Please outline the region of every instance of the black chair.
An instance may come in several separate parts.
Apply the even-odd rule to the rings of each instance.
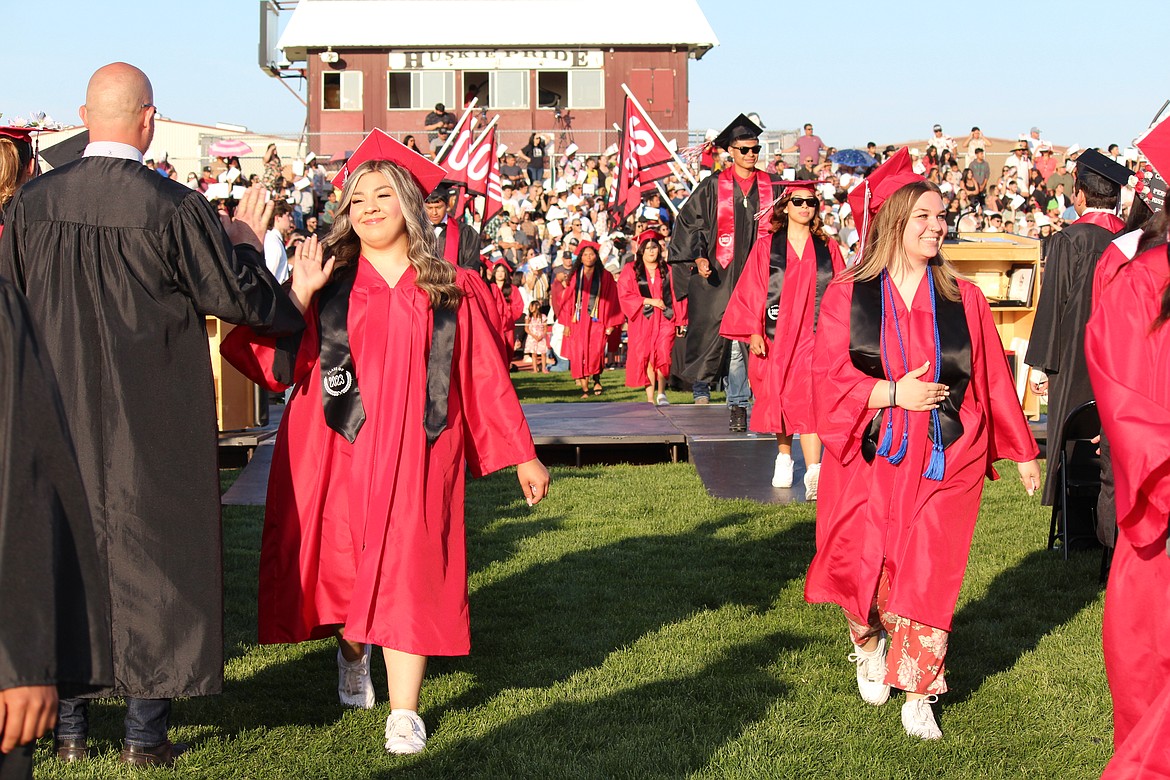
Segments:
[[[1059,539],[1066,561],[1072,542],[1090,538],[1094,545],[1098,543],[1096,535],[1097,514],[1096,505],[1101,485],[1101,463],[1096,444],[1090,441],[1101,433],[1100,421],[1095,401],[1088,401],[1073,409],[1066,417],[1061,428],[1063,445],[1056,458],[1054,471],[1050,472],[1049,479],[1058,479],[1058,488],[1053,501],[1048,549],[1054,549]],[[1069,517],[1073,498],[1081,505],[1088,504],[1091,521],[1077,536],[1070,536]],[[1053,453],[1049,451],[1049,468],[1053,469]]]

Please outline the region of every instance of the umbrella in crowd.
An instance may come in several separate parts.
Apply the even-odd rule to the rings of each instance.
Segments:
[[[877,161],[874,157],[863,151],[855,149],[846,149],[834,153],[828,160],[839,165],[855,168],[867,168],[876,165]]]
[[[221,157],[243,156],[252,152],[251,147],[242,141],[235,139],[222,139],[213,143],[209,148],[209,152],[212,156]]]

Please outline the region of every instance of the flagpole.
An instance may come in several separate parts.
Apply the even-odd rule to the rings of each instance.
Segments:
[[[443,159],[444,155],[458,134],[462,126],[472,112],[478,101],[477,97],[472,99],[457,123],[455,127],[449,135],[446,141],[434,159],[436,163]]]
[[[472,143],[469,148],[472,149],[476,149],[480,143],[487,134],[497,123],[500,118],[498,114],[493,117],[480,134]]]
[[[661,183],[661,179],[655,182],[656,187],[662,198],[672,213],[676,216],[678,216],[679,212],[678,208],[673,204]]]
[[[693,187],[697,186],[698,182],[675,152],[671,152],[661,132],[647,112],[625,83],[621,83],[621,87],[625,93],[633,102],[647,122],[665,149],[670,153],[672,158],[678,161],[686,177]]]

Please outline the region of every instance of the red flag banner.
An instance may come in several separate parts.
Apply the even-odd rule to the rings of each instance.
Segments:
[[[469,190],[485,193],[483,220],[484,224],[502,210],[502,197],[501,180],[496,139],[496,129],[493,127],[479,144],[472,157],[472,162],[469,166]],[[486,171],[482,179],[476,178],[476,184],[482,189],[473,189],[471,176],[480,176],[481,170]]]
[[[470,161],[474,140],[477,134],[474,117],[461,126],[447,153],[439,164],[447,173],[445,180],[452,182],[466,184],[468,180],[467,175],[467,168]]]
[[[643,192],[651,188],[654,182],[667,177],[672,173],[670,165],[672,155],[632,99],[627,95],[625,103],[619,159],[619,171],[614,206],[621,219],[636,211],[641,203]]]

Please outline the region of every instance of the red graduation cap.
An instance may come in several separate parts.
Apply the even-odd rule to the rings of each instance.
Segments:
[[[637,235],[635,241],[640,248],[645,242],[652,240],[663,241],[663,236],[656,230],[648,229]]]
[[[407,147],[380,129],[375,128],[367,136],[344,164],[331,182],[335,188],[342,189],[351,173],[367,160],[389,160],[407,169],[425,197],[435,189],[446,174],[444,170],[417,152]]]
[[[926,180],[914,171],[908,148],[903,147],[873,171],[849,194],[848,199],[853,216],[860,232],[859,257],[864,248],[870,222],[885,201],[895,192],[908,184]]]
[[[31,145],[33,133],[41,132],[42,128],[30,127],[5,126],[0,128],[0,137],[8,138],[17,142],[22,142]]]
[[[579,242],[576,248],[576,256],[579,257],[585,248],[592,248],[598,255],[600,258],[600,245],[596,242],[588,240]]]
[[[1135,140],[1134,145],[1140,150],[1163,180],[1170,180],[1170,115],[1151,127]]]

